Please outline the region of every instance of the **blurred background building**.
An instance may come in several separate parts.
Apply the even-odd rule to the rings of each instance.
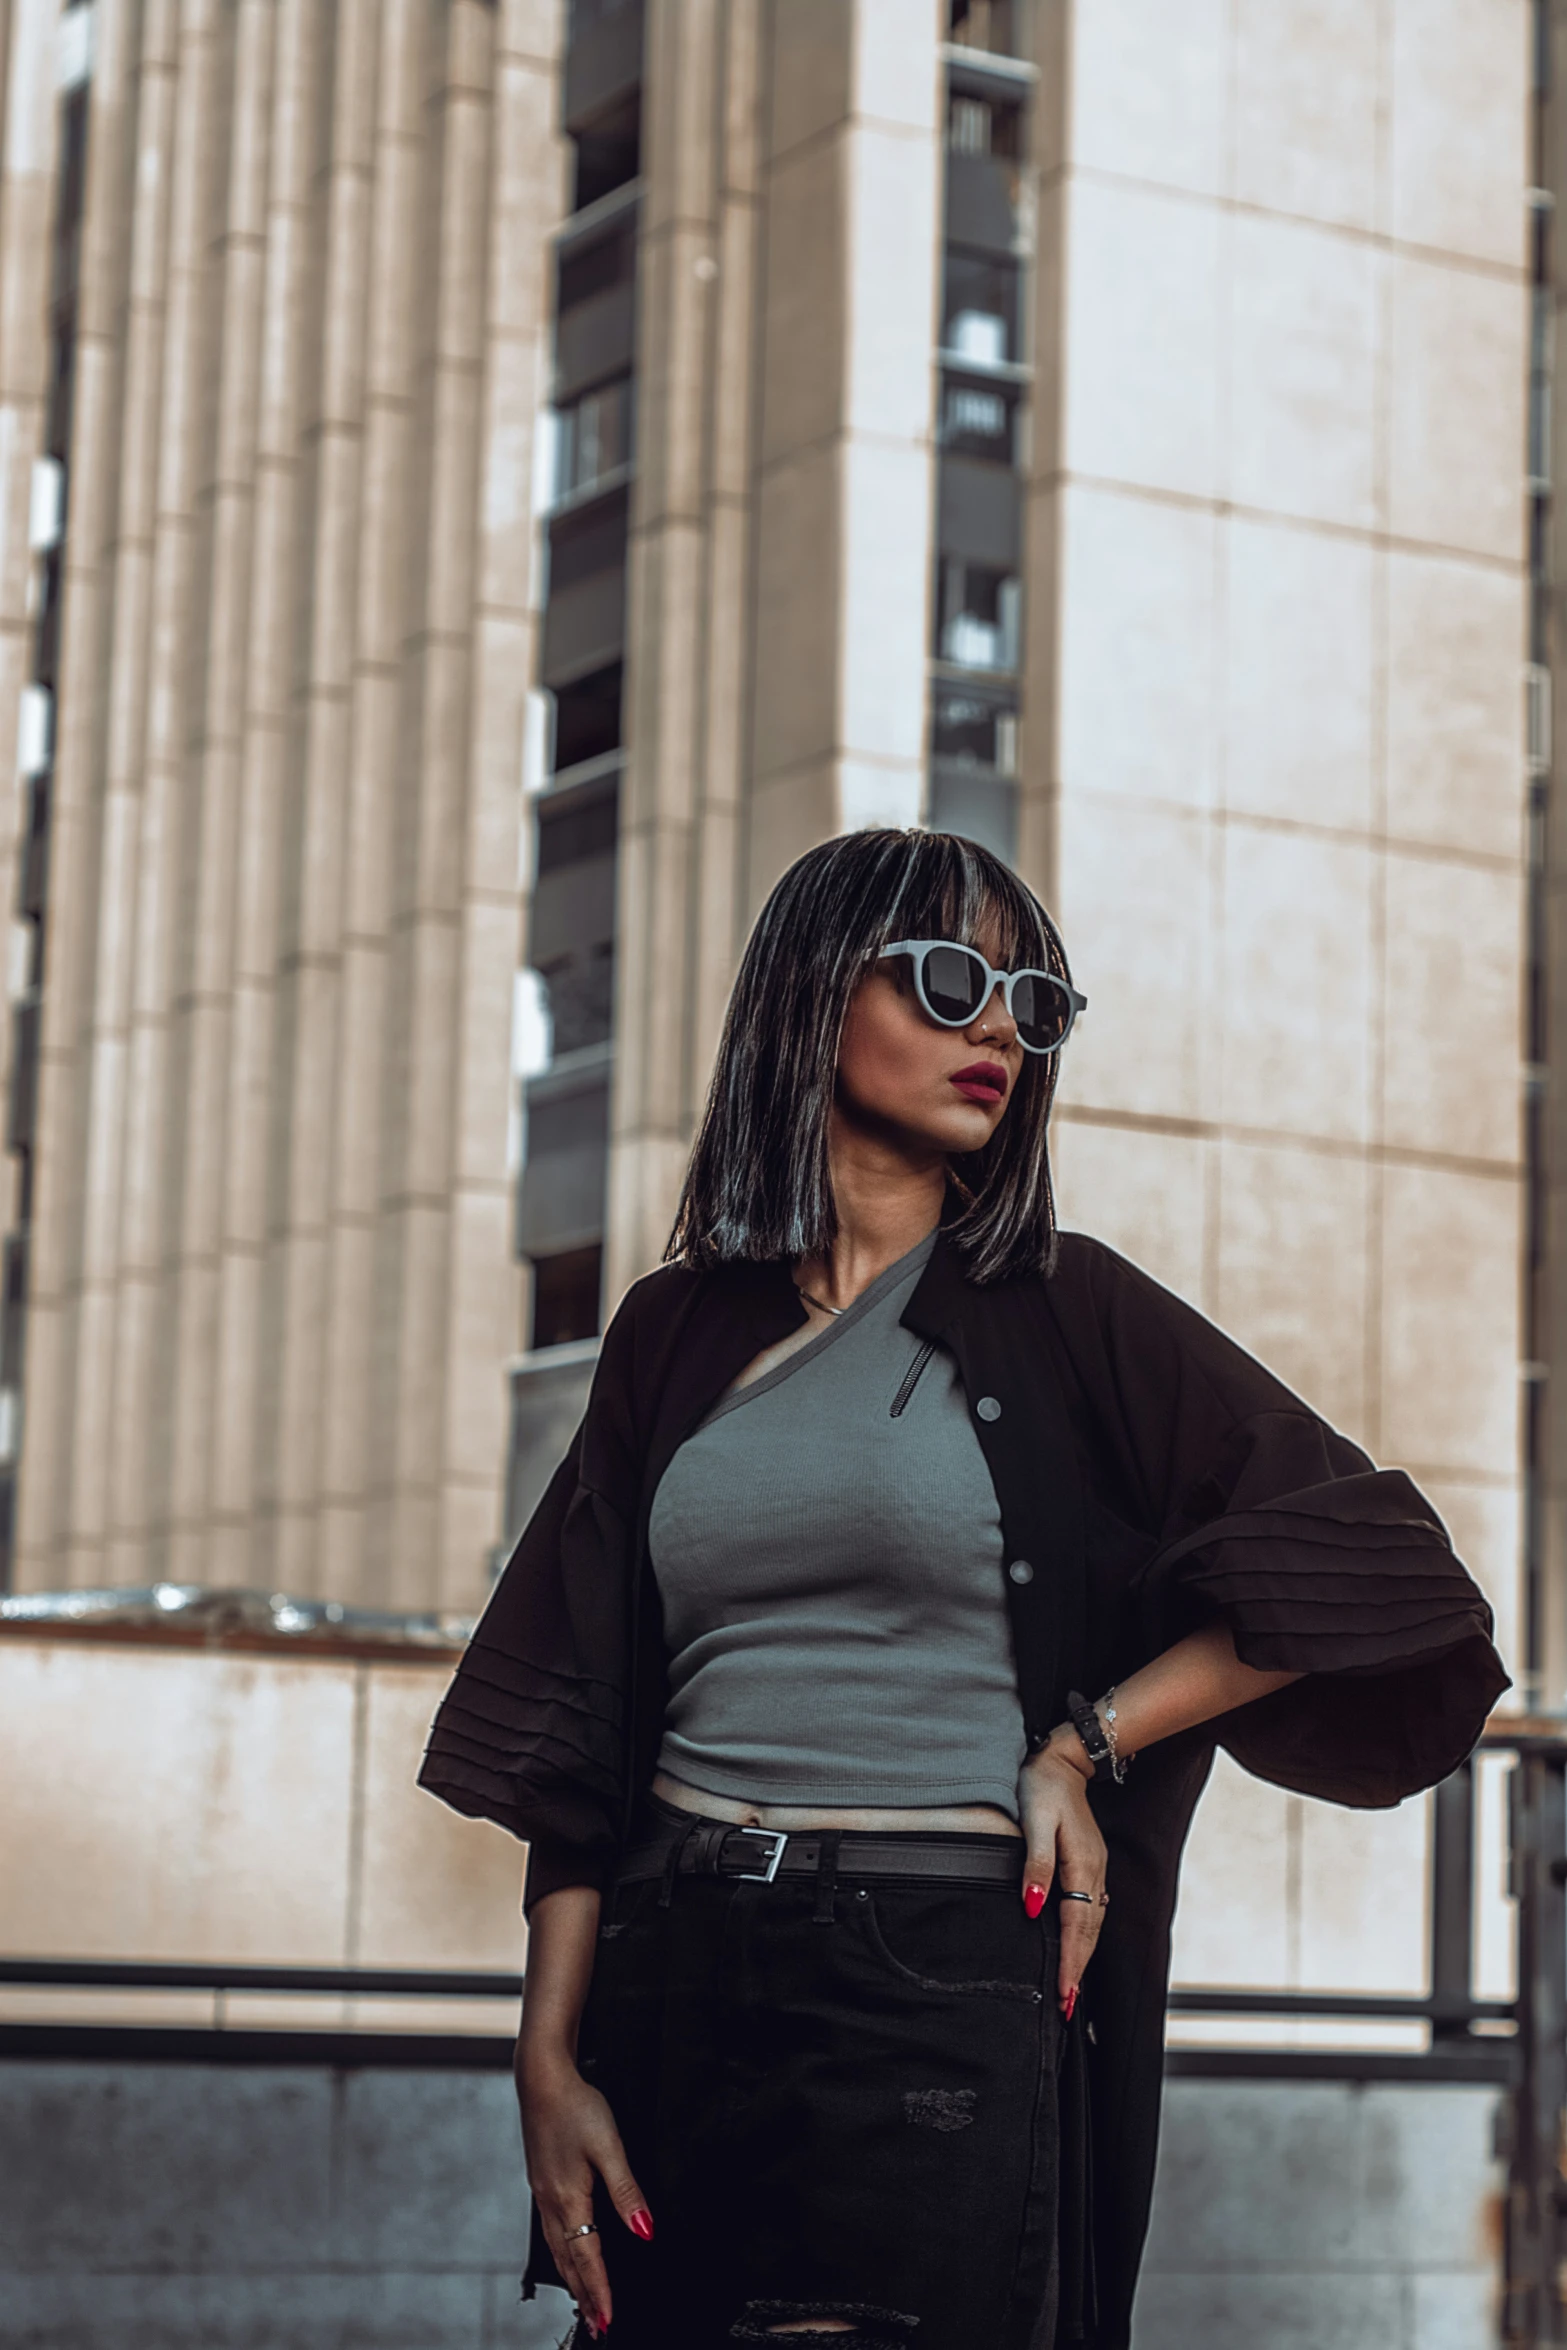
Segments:
[[[0,1829],[5,1948],[22,1957],[503,1970],[520,1963],[516,1853],[408,1787],[449,1652],[578,1416],[605,1314],[661,1253],[737,956],[760,900],[796,853],[844,827],[925,821],[1007,854],[1059,915],[1092,1008],[1070,1046],[1055,1134],[1063,1213],[1148,1265],[1435,1498],[1490,1596],[1524,1698],[1560,1710],[1567,1688],[1560,1381],[1567,1250],[1555,1247],[1550,682],[1555,0],[495,0],[0,0],[0,740],[18,745],[0,881],[12,910],[0,1360],[1,1715],[28,1784]],[[1514,1990],[1501,1754],[1480,1762],[1459,1896],[1424,1805],[1339,1815],[1220,1770],[1189,1861],[1177,1974],[1210,1993],[1361,2002],[1352,2015],[1184,2013],[1173,2023],[1171,2138],[1141,2340],[1458,2349],[1496,2340],[1493,2126],[1507,2049],[1365,2007],[1430,1994],[1438,1917],[1466,1917],[1468,1990],[1501,2004]],[[517,2226],[507,2203],[462,2237],[294,2232],[265,2305],[320,2341],[333,2291],[382,2294],[379,2342],[521,2341],[501,2287]],[[0,2270],[33,2272],[29,2341],[96,2342],[88,2301],[161,2345],[202,2341],[227,2253],[170,2252],[156,2289],[110,2250],[34,2263],[0,2243]],[[176,1994],[125,1985],[10,1992],[15,2032],[149,2030]],[[321,2031],[409,2021],[336,1990]],[[449,2032],[501,2029],[495,2006],[425,2004]],[[89,2102],[125,2049],[83,2039]]]

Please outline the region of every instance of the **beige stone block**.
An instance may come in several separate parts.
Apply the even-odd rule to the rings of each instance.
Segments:
[[[844,268],[846,162],[842,140],[811,147],[774,172],[770,183],[762,323],[763,345],[760,438],[763,463],[818,441],[839,426],[846,357],[847,325]]]
[[[1421,1487],[1446,1524],[1456,1551],[1480,1585],[1496,1616],[1495,1640],[1508,1670],[1516,1676],[1523,1671],[1522,1493],[1518,1482],[1489,1483],[1425,1476]]]
[[[1395,536],[1517,561],[1523,557],[1526,290],[1521,283],[1402,254],[1392,264],[1392,321],[1389,520]]]
[[[1397,1147],[1517,1164],[1522,1148],[1523,888],[1517,872],[1393,852],[1387,858],[1383,1127],[1385,1141]]]
[[[497,1184],[504,1183],[513,974],[516,966],[517,918],[515,901],[470,899],[465,909],[461,945],[461,992],[452,1039],[455,1063],[455,1130],[451,1138],[450,1164],[458,1179]]]
[[[1525,219],[1521,195],[1530,175],[1528,113],[1530,16],[1527,0],[1394,0],[1392,32],[1391,174],[1393,234],[1403,240],[1520,268],[1523,264]]]
[[[1418,1797],[1390,1811],[1355,1811],[1306,1800],[1302,1805],[1300,1941],[1302,1985],[1318,1990],[1420,1996],[1427,1986],[1429,1802]]]
[[[817,842],[835,835],[839,821],[839,777],[837,761],[828,752],[771,775],[759,772],[751,797],[749,836],[746,846],[743,921],[747,930],[776,881],[795,857]],[[760,741],[756,766],[761,770]]]
[[[433,1552],[438,1567],[430,1585],[431,1599],[445,1611],[471,1616],[480,1612],[489,1595],[491,1562],[503,1532],[501,1467],[505,1439],[499,1431],[484,1474],[471,1480],[447,1477],[439,1495],[438,1531]]]
[[[1223,709],[1225,796],[1231,811],[1365,832],[1373,820],[1373,557],[1369,547],[1354,540],[1236,515],[1227,526],[1228,567]]]
[[[1249,1777],[1222,1751],[1198,1808],[1183,1862],[1174,1936],[1172,1979],[1185,1987],[1272,1987],[1292,1982],[1295,1945],[1291,1930],[1291,1815],[1298,1812],[1298,1800]]]
[[[476,1482],[490,1494],[503,1464],[506,1447],[507,1388],[505,1366],[512,1349],[510,1274],[511,1200],[499,1186],[491,1191],[461,1190],[454,1195],[451,1209],[449,1321],[443,1344],[447,1365],[443,1459],[447,1475]]]
[[[925,778],[922,766],[908,761],[843,758],[837,764],[837,816],[834,832],[883,827],[905,828],[918,824],[925,795]]]
[[[835,452],[819,451],[764,476],[758,500],[755,644],[765,655],[756,665],[753,756],[759,779],[804,762],[830,756],[837,739],[839,650],[837,553],[841,527]]]
[[[1210,513],[1073,484],[1064,493],[1059,684],[1059,751],[1062,788],[1069,792],[1112,792],[1199,808],[1211,805],[1214,789],[1213,651],[1216,525]]]
[[[1214,209],[1140,188],[1074,181],[1066,217],[1067,269],[1062,325],[1065,403],[1062,443],[1067,470],[1126,483],[1210,497],[1216,484],[1219,213]]]
[[[66,1956],[341,1964],[345,1951],[353,1714],[352,1667],[8,1639],[0,1648],[0,1727],[12,1795],[0,1820],[0,1909],[9,1949]]]
[[[1230,70],[1228,12],[1222,0],[1189,0],[1180,8],[1160,4],[1160,0],[1100,0],[1072,11],[1072,160],[1076,165],[1212,196],[1223,191],[1225,131]]]
[[[1213,932],[1207,825],[1197,816],[1143,805],[1078,796],[1064,800],[1060,809],[1058,906],[1075,974],[1091,1005],[1070,1041],[1072,1098],[1097,1108],[1172,1117],[1202,1116],[1207,949]]]
[[[1378,18],[1361,0],[1240,0],[1236,21],[1235,100],[1235,193],[1244,202],[1335,224],[1369,229],[1375,222],[1378,133]]]
[[[844,9],[840,0],[796,0],[789,8],[770,13],[771,46],[763,85],[769,109],[769,147],[775,162],[843,120],[850,112],[853,69],[854,12]]]
[[[939,222],[939,150],[934,142],[860,126],[844,152],[847,264],[844,412],[849,431],[928,447],[932,432],[934,373],[928,360],[938,338]],[[820,270],[829,257],[820,252],[813,256]]]
[[[1373,905],[1377,879],[1372,852],[1362,846],[1231,823],[1225,831],[1220,1005],[1223,1024],[1223,1117],[1230,1124],[1361,1142],[1370,1130]]]
[[[936,49],[945,36],[947,10],[942,0],[858,0],[854,12],[854,103],[858,116],[897,125],[903,131],[936,135],[944,99],[944,78]]]
[[[1102,1125],[1070,1115],[1070,1102],[1059,1101],[1051,1129],[1050,1151],[1061,1229],[1086,1231],[1126,1256],[1191,1303],[1202,1308],[1206,1186],[1211,1147],[1198,1137],[1120,1125]],[[1070,1070],[1063,1073],[1063,1088],[1070,1089]]]
[[[1231,493],[1239,504],[1364,529],[1374,521],[1374,388],[1376,345],[1376,255],[1364,242],[1304,223],[1241,215],[1233,227],[1229,473]]]
[[[1388,557],[1387,825],[1394,836],[1514,858],[1520,853],[1523,829],[1523,672],[1526,614],[1523,578],[1474,563],[1395,549]]]
[[[1368,1168],[1360,1156],[1226,1141],[1220,1143],[1216,1316],[1226,1329],[1319,1412],[1355,1439],[1367,1434]]]
[[[364,1670],[365,1721],[361,1788],[361,1857],[355,1961],[360,1965],[521,1971],[526,1939],[519,1908],[525,1848],[492,1824],[464,1819],[414,1785],[431,1717],[447,1683],[448,1671],[406,1666]]]
[[[454,1102],[452,1043],[457,1032],[461,1000],[461,940],[455,925],[426,917],[412,927],[409,937],[411,968],[407,1010],[408,1036],[407,1093],[400,1107],[406,1120],[405,1175],[411,1189],[428,1197],[442,1192],[450,1181],[455,1139],[452,1126]]]
[[[1521,1194],[1517,1180],[1395,1164],[1384,1169],[1381,1448],[1386,1457],[1423,1471],[1514,1476],[1518,1459],[1518,1276]]]
[[[923,752],[926,650],[929,638],[931,464],[927,450],[891,448],[875,441],[857,440],[847,443],[841,459],[842,639],[849,652],[840,669],[840,739],[849,754],[918,763]]]

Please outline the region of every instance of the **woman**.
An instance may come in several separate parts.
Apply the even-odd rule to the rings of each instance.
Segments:
[[[919,2350],[1125,2345],[1153,2174],[1170,1927],[1180,1848],[1217,1741],[1265,1779],[1352,1805],[1390,1805],[1456,1767],[1505,1684],[1483,1602],[1422,1495],[1358,1451],[1201,1317],[1097,1242],[1056,1232],[1045,1137],[1061,1046],[1082,1003],[1046,914],[1006,866],[966,840],[885,830],[835,840],[803,856],[774,890],[744,955],[666,1266],[632,1288],[606,1333],[584,1424],[512,1558],[435,1721],[422,1784],[529,1840],[530,1960],[516,2071],[536,2222],[529,2274],[572,2291],[584,2337],[695,2350],[773,2338]]]

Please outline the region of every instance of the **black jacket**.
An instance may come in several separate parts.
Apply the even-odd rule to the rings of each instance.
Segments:
[[[1094,1787],[1114,1897],[1083,1997],[1093,2028],[1079,2164],[1066,2163],[1062,2259],[1081,2284],[1065,2296],[1062,2337],[1121,2350],[1147,2219],[1156,2151],[1170,1931],[1181,1848],[1217,1742],[1260,1778],[1354,1807],[1388,1806],[1446,1776],[1468,1753],[1507,1679],[1490,1640],[1491,1614],[1431,1506],[1405,1475],[1373,1464],[1204,1318],[1101,1243],[1066,1234],[1055,1274],[976,1288],[941,1236],[902,1321],[952,1350],[965,1386],[1000,1504],[1006,1560],[1031,1562],[1033,1577],[1005,1585],[1029,1746],[1061,1719],[1069,1686],[1097,1692],[1217,1613],[1229,1622],[1244,1662],[1310,1676],[1220,1721],[1148,1749],[1121,1787]],[[633,1287],[606,1332],[583,1426],[512,1555],[435,1719],[420,1783],[465,1814],[490,1818],[530,1842],[529,1899],[565,1883],[605,1883],[659,1750],[667,1689],[659,1600],[646,1545],[650,1503],[670,1458],[746,1363],[805,1319],[786,1267],[660,1270]]]

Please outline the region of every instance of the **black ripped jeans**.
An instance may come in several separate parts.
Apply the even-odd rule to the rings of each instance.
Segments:
[[[1059,1942],[1051,1914],[1031,1923],[1011,1889],[856,1879],[844,1869],[833,1883],[781,1879],[770,1885],[696,1876],[622,1886],[607,1897],[578,2062],[608,2099],[656,2223],[652,2246],[633,2239],[600,2191],[595,2209],[615,2300],[611,2341],[622,2350],[716,2350],[768,2338],[770,2327],[820,2314],[854,2321],[855,2333],[813,2339],[885,2350],[1047,2350],[1055,2338],[1059,2175],[1058,2072],[1070,2036],[1054,1997]]]

